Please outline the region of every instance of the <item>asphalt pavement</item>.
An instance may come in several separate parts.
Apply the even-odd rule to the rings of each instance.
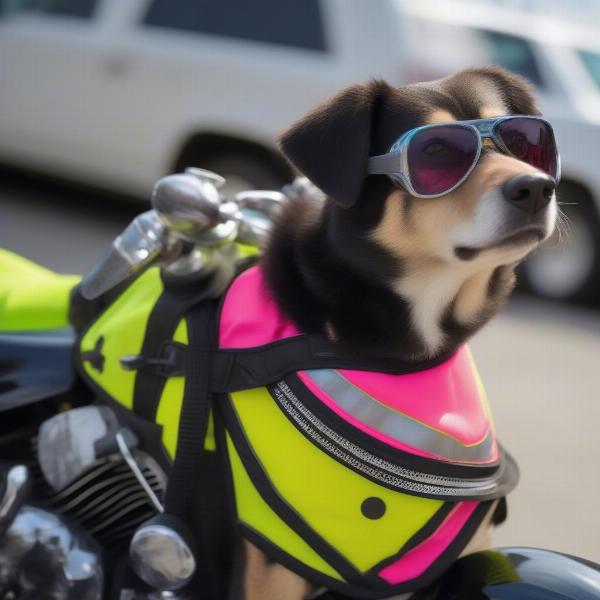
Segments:
[[[495,533],[494,542],[497,546],[515,545],[546,547],[600,561],[600,309],[595,311],[548,303],[524,297],[515,297],[502,314],[474,338],[472,345],[495,416],[497,429],[504,446],[517,458],[521,469],[521,482],[509,499],[509,520]],[[0,171],[0,247],[8,248],[59,272],[74,273],[87,271],[112,240],[136,213],[148,209],[148,204],[125,204],[105,195],[78,190]]]

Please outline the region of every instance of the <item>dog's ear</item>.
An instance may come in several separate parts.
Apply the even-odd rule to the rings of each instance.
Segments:
[[[510,113],[514,114],[537,115],[542,115],[537,103],[533,85],[524,78],[498,65],[491,65],[480,70],[480,73],[492,81],[501,94],[505,102]]]
[[[310,112],[284,132],[280,138],[280,148],[295,167],[326,194],[341,206],[350,207],[357,201],[363,181],[367,173],[367,163],[370,153],[372,124],[378,101],[382,97],[388,92],[389,86],[383,81],[374,80],[365,85],[355,85],[342,91],[325,103]]]

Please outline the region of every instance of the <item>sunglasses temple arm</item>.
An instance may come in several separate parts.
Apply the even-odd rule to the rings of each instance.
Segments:
[[[401,155],[402,154],[395,152],[382,155],[370,157],[368,161],[367,174],[394,174],[402,172]]]

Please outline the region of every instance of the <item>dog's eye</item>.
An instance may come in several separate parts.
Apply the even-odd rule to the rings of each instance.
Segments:
[[[527,154],[528,146],[528,142],[527,138],[521,132],[516,132],[509,137],[509,138],[505,140],[505,145],[509,150],[511,154],[517,158],[523,158]]]
[[[428,144],[423,148],[422,152],[428,156],[433,157],[442,157],[447,156],[450,150],[447,145],[442,142],[433,141]]]

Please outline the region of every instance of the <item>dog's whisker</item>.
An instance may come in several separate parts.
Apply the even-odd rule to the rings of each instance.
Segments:
[[[564,246],[567,240],[571,228],[571,224],[569,219],[567,215],[561,210],[559,210],[557,216],[557,224],[556,231],[557,229],[558,239],[557,246]]]

